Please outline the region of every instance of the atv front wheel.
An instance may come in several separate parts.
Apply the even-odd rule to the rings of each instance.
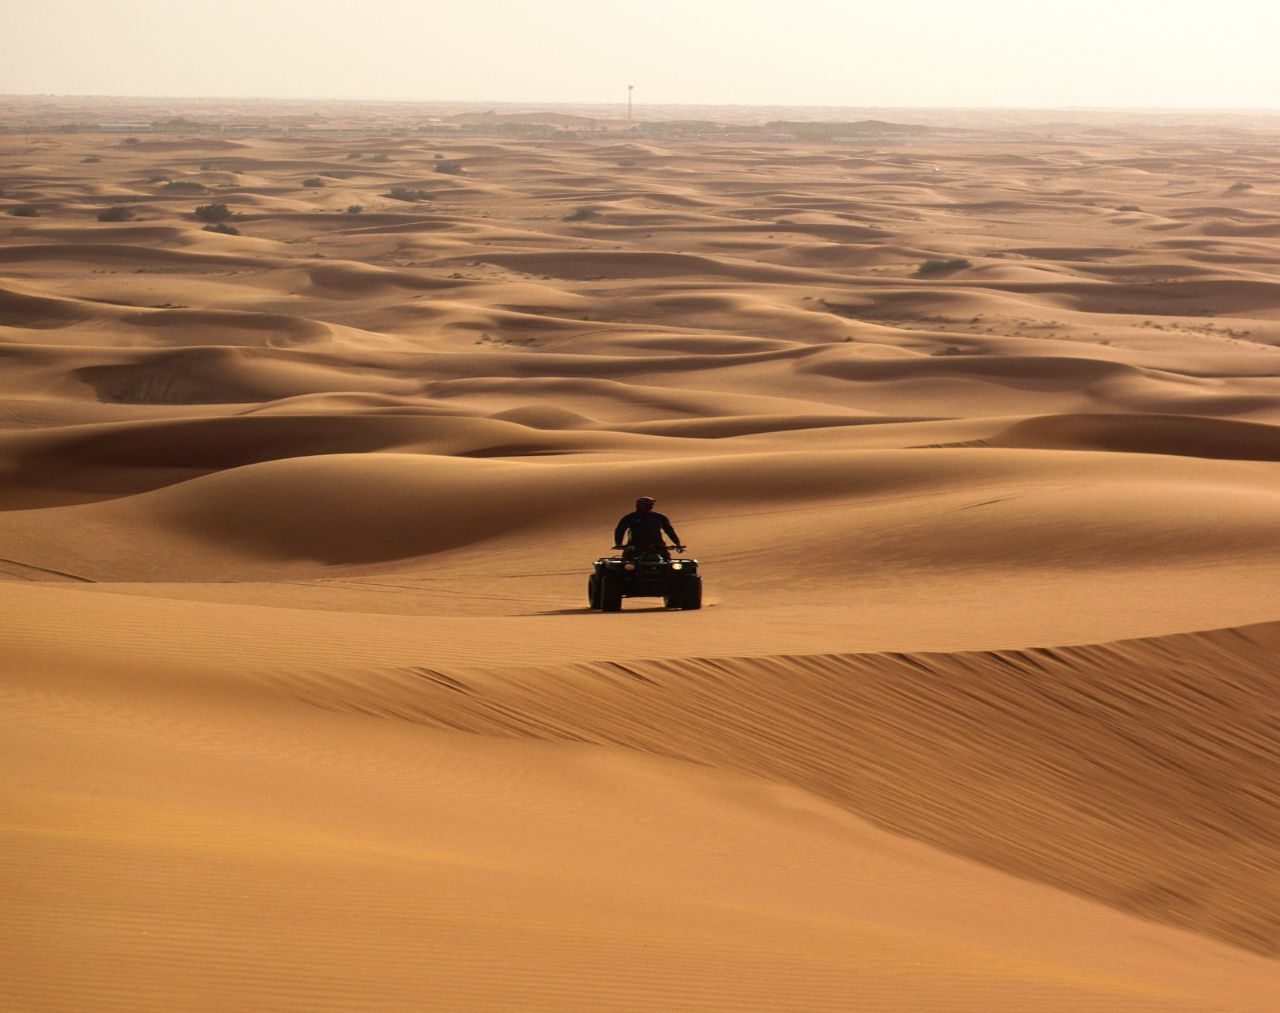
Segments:
[[[587,587],[589,608],[593,610],[601,609],[600,590],[600,578],[597,574],[593,574],[588,579],[588,583]]]
[[[616,577],[606,574],[601,577],[600,586],[600,609],[604,612],[617,612],[621,610],[622,602],[622,587],[620,582]]]
[[[700,575],[696,575],[688,579],[679,597],[679,607],[684,610],[699,610],[702,605],[702,580]]]

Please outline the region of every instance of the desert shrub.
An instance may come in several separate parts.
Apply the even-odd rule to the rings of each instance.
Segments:
[[[198,220],[208,222],[223,222],[230,218],[232,214],[228,206],[222,202],[198,206],[194,209],[194,217]]]
[[[463,163],[459,160],[451,160],[447,159],[439,161],[433,168],[433,172],[458,175],[463,173]]]
[[[134,211],[131,207],[124,205],[117,205],[101,210],[97,216],[97,220],[101,222],[117,222],[128,221],[132,219],[134,215]]]
[[[427,191],[412,189],[401,186],[395,186],[388,192],[381,195],[391,199],[408,202],[414,202],[427,200],[431,199],[431,194]]]
[[[135,145],[139,143],[139,139],[133,136],[125,137],[122,143],[126,145]]]
[[[190,180],[175,180],[165,184],[162,188],[165,192],[180,193],[204,193],[208,192],[208,188],[196,181]]]
[[[363,156],[363,152],[355,151],[351,152],[346,156],[347,160],[352,160],[359,159]]]
[[[386,153],[379,153],[372,156],[370,160],[374,162],[383,163],[390,161],[390,156]]]
[[[95,155],[91,155],[81,159],[81,163],[97,163],[101,162],[101,158]]]
[[[310,177],[302,181],[302,186],[309,188],[321,188],[326,185],[324,180],[318,177]]]
[[[202,171],[211,171],[213,167],[211,164],[203,164],[198,167]]]
[[[1139,206],[1131,204],[1117,206],[1116,210],[1120,212],[1138,212],[1142,210]]]
[[[238,229],[223,222],[203,226],[203,231],[207,231],[226,235],[237,236],[241,234]]]
[[[1241,193],[1253,189],[1253,185],[1245,182],[1237,182],[1227,189],[1227,193]]]
[[[6,209],[8,214],[15,217],[39,217],[40,213],[39,209],[32,205],[14,205]]]
[[[570,214],[564,217],[563,221],[583,221],[592,219],[598,216],[600,209],[593,206],[585,205],[577,208]]]
[[[352,204],[345,209],[345,213],[350,214],[358,214],[362,213],[364,209],[362,205],[356,204]]]
[[[919,276],[931,275],[952,272],[973,266],[969,260],[961,258],[952,259],[929,259],[922,263],[915,273]]]
[[[438,161],[445,159],[443,153],[438,152],[433,155],[433,159]]]

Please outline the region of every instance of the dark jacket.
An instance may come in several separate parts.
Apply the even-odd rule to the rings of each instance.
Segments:
[[[657,545],[662,543],[662,533],[665,532],[674,544],[680,544],[679,539],[668,518],[663,514],[651,511],[634,511],[625,516],[619,521],[615,530],[614,545],[621,545],[625,534],[629,531],[631,544],[640,545]]]

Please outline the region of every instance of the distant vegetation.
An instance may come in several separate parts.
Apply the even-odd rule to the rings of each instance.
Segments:
[[[1228,188],[1227,193],[1241,193],[1253,189],[1253,185],[1245,182],[1237,182]]]
[[[208,222],[224,222],[233,215],[226,203],[214,203],[206,205],[197,206],[194,211],[194,217],[198,220]]]
[[[302,181],[302,186],[309,188],[321,188],[326,185],[324,180],[318,177],[310,177]]]
[[[345,209],[345,213],[350,214],[358,214],[362,213],[364,209],[362,205],[356,204],[352,204]]]
[[[440,160],[433,168],[435,172],[440,173],[459,175],[463,173],[463,163],[459,160]]]
[[[81,163],[97,163],[101,162],[101,158],[95,155],[91,155],[81,159]]]
[[[196,181],[190,180],[174,180],[164,185],[162,189],[167,192],[178,193],[204,193],[208,192],[208,188]]]
[[[949,273],[973,266],[969,260],[961,258],[952,259],[929,259],[922,263],[915,273],[919,276],[925,276]]]
[[[432,195],[428,191],[407,188],[402,186],[396,186],[386,193],[381,195],[398,201],[413,202],[423,201],[432,199]]]
[[[577,208],[570,214],[564,217],[563,221],[583,221],[592,219],[598,216],[600,209],[594,206],[585,205]]]
[[[390,161],[390,156],[386,153],[379,153],[371,156],[370,160],[374,162],[383,163]]]
[[[134,216],[134,209],[126,205],[117,205],[101,210],[97,216],[97,220],[101,222],[120,222],[132,220]]]
[[[15,205],[5,209],[10,216],[19,217],[39,217],[40,213],[39,209],[32,205]]]
[[[226,235],[237,236],[241,234],[238,229],[223,222],[220,222],[215,224],[205,225],[202,231],[207,231]]]

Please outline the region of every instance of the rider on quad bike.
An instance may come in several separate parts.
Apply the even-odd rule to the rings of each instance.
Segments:
[[[635,510],[621,518],[615,529],[614,548],[623,550],[625,557],[642,552],[655,552],[670,561],[670,552],[662,537],[664,532],[675,546],[681,546],[680,541],[668,517],[654,510],[656,500],[650,496],[640,496],[635,503]],[[625,546],[623,541],[629,531],[631,537]]]
[[[684,554],[685,548],[667,517],[653,510],[655,499],[644,496],[637,499],[635,511],[621,518],[616,527],[614,550],[622,549],[621,555],[596,558],[588,581],[587,593],[589,609],[605,612],[620,612],[625,598],[662,598],[664,608],[689,611],[702,608],[702,580],[697,559],[687,558],[672,561],[670,549]],[[663,540],[664,533],[672,540],[670,546]],[[624,546],[623,539],[629,532],[630,537]]]

